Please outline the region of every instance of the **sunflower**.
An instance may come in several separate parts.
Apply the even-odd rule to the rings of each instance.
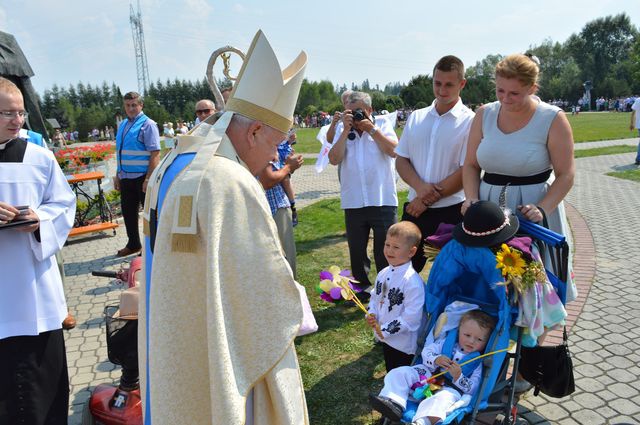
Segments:
[[[522,257],[522,255],[518,250],[510,248],[507,244],[501,244],[501,250],[497,252],[496,256],[497,264],[495,268],[502,269],[502,276],[520,276],[524,273],[524,269],[526,265],[525,261]]]

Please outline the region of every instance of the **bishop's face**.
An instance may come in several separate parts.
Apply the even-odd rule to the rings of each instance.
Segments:
[[[254,133],[254,142],[251,151],[251,158],[249,161],[245,161],[249,167],[252,174],[257,175],[269,165],[269,162],[278,157],[277,146],[286,138],[286,134],[280,131],[263,124],[262,125],[259,130]]]
[[[4,143],[19,136],[18,134],[24,123],[24,117],[20,117],[16,112],[24,111],[24,106],[22,94],[7,92],[0,93],[0,112],[11,112],[14,114],[10,118],[0,115],[0,143]]]

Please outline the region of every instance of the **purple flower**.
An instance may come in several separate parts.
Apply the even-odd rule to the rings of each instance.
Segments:
[[[332,299],[337,300],[341,299],[342,297],[341,292],[341,288],[339,287],[335,287],[330,290],[330,295]]]
[[[340,276],[351,278],[351,271],[347,269],[343,269],[340,273],[339,272]]]
[[[332,303],[335,301],[326,293],[324,292],[320,294],[320,298],[325,301],[328,302]]]
[[[349,282],[349,285],[352,290],[357,293],[362,292],[363,289],[357,285],[351,282]]]
[[[329,272],[325,270],[324,270],[322,271],[321,271],[319,276],[320,278],[320,280],[333,280],[333,275]]]

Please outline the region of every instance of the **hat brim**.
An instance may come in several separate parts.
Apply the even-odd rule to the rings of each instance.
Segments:
[[[462,223],[459,223],[453,230],[453,238],[461,244],[472,247],[490,247],[501,244],[514,236],[518,230],[519,226],[519,219],[514,215],[510,215],[508,225],[498,232],[484,236],[473,236],[466,233],[462,227]]]
[[[113,319],[128,320],[136,320],[138,319],[138,315],[136,314],[125,315],[121,315],[121,311],[119,310],[117,310],[112,316]]]

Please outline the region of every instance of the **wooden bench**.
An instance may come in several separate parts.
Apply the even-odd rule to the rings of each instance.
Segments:
[[[113,229],[115,229],[120,226],[117,223],[105,222],[103,223],[99,223],[77,227],[72,228],[69,234],[69,237],[77,236],[85,234],[103,231]]]
[[[103,172],[92,172],[78,174],[75,174],[67,176],[68,183],[73,185],[75,183],[93,180],[98,180],[98,183],[101,183],[101,180],[105,177]]]
[[[101,187],[101,181],[106,176],[101,172],[95,171],[85,173],[68,175],[67,180],[77,197],[83,197],[87,203],[87,210],[82,213],[77,210],[74,226],[71,230],[69,236],[76,236],[108,230],[113,230],[115,236],[115,230],[119,225],[113,222],[110,208],[107,202]],[[90,210],[97,205],[99,212],[99,217],[102,222],[89,224],[87,215]],[[95,196],[82,188],[83,184],[90,181],[96,181],[98,190]]]

